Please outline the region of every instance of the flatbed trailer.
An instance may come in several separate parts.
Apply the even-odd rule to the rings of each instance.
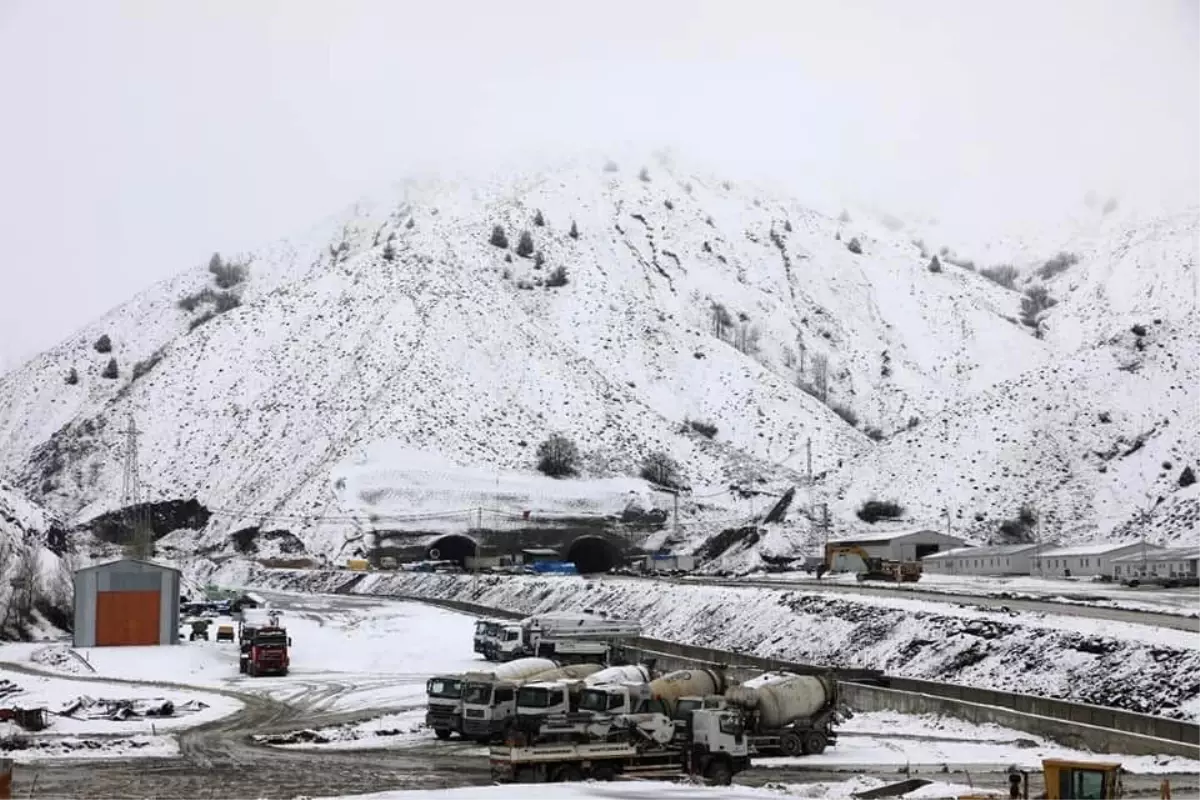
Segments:
[[[501,783],[571,782],[589,779],[602,781],[638,778],[679,778],[689,775],[701,776],[713,785],[729,785],[734,775],[750,767],[749,747],[740,715],[727,711],[698,710],[693,715],[692,736],[685,742],[656,743],[648,741],[599,741],[584,743],[542,743],[525,746],[510,743],[490,748],[489,755],[492,779]]]

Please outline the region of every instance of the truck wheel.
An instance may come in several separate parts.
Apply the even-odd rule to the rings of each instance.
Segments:
[[[448,740],[451,736],[453,732],[449,729],[439,728],[435,728],[434,732],[436,736],[439,740]]]
[[[805,753],[804,744],[799,734],[793,731],[789,731],[781,736],[780,741],[780,749],[783,755],[792,757],[799,756]]]
[[[591,779],[598,781],[611,781],[615,779],[617,773],[611,766],[603,765],[594,768],[591,772]]]
[[[564,783],[565,782],[578,782],[583,780],[582,772],[579,767],[572,764],[566,764],[561,766],[554,772],[552,782]]]
[[[256,666],[254,662],[249,662],[247,665],[247,672],[248,676],[253,677],[257,677],[257,671]]]
[[[732,769],[728,762],[722,759],[718,759],[710,762],[704,770],[704,777],[713,785],[726,786],[731,785],[733,774]]]
[[[239,673],[245,674],[247,671],[247,662],[243,660],[239,660]]]
[[[823,753],[827,746],[827,738],[821,731],[810,731],[805,737],[803,750],[806,755],[815,755]]]
[[[517,768],[514,774],[514,782],[523,784],[540,783],[540,777],[537,768],[529,766]]]

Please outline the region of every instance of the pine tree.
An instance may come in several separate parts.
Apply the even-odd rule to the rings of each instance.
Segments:
[[[498,248],[505,249],[510,246],[503,228],[501,225],[495,225],[490,238],[489,243]]]
[[[110,358],[110,360],[104,369],[101,374],[102,377],[108,379],[116,379],[119,374],[117,362],[115,358]]]
[[[75,367],[71,367],[65,379],[66,384],[71,385],[76,385],[79,381],[78,373]]]
[[[579,234],[576,223],[575,221],[572,221],[571,226],[569,232],[569,236],[573,239],[579,239]]]
[[[532,255],[534,251],[534,247],[531,234],[527,231],[522,231],[519,240],[516,250],[517,255],[523,257],[528,257]]]
[[[935,273],[939,273],[943,271],[941,264],[937,255],[935,254],[932,258],[928,266],[929,271]]]
[[[534,225],[540,227],[544,227],[545,221],[544,217],[540,209],[536,213],[533,222]]]
[[[107,334],[103,334],[94,344],[94,349],[100,353],[109,353],[112,349],[111,339]]]

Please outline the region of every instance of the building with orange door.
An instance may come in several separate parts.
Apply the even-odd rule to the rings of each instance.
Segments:
[[[146,561],[124,559],[77,570],[74,576],[74,647],[177,644],[179,640],[180,572],[174,568]]]

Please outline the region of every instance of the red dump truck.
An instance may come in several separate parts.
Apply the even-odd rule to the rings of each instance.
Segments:
[[[288,649],[292,643],[285,628],[269,625],[261,627],[243,626],[241,629],[239,667],[239,671],[252,677],[263,675],[287,675],[290,663]]]

